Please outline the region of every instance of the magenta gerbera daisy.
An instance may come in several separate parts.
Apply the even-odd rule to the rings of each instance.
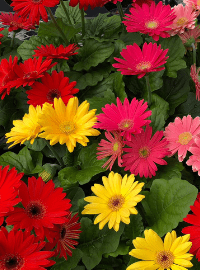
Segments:
[[[98,123],[93,126],[97,128],[103,129],[109,131],[119,131],[121,135],[128,140],[130,140],[132,134],[136,134],[142,132],[142,126],[149,124],[151,121],[145,119],[151,116],[151,111],[145,111],[148,107],[147,102],[143,103],[145,101],[143,100],[138,101],[135,97],[130,104],[126,97],[123,105],[119,98],[117,99],[117,106],[114,104],[109,104],[105,105],[105,108],[102,108],[103,113],[102,113],[97,116]]]
[[[125,58],[124,59],[116,58],[117,57],[113,58],[120,63],[116,63],[112,66],[116,68],[121,72],[122,75],[138,75],[138,78],[141,78],[150,72],[160,71],[165,69],[165,67],[160,67],[166,63],[168,56],[166,56],[168,49],[165,50],[161,49],[161,45],[157,46],[156,42],[155,44],[151,43],[148,44],[145,42],[142,49],[135,43],[132,45],[128,45],[127,44],[126,49],[122,49],[121,56]]]
[[[140,6],[136,4],[133,8],[130,8],[130,13],[132,14],[125,14],[127,17],[124,18],[127,20],[122,22],[127,26],[127,31],[130,32],[138,32],[150,35],[154,40],[158,41],[159,37],[161,37],[166,38],[171,36],[166,32],[172,28],[168,27],[173,23],[173,20],[177,17],[171,9],[170,5],[163,5],[161,0],[157,5],[156,5],[154,1],[150,4],[152,5],[144,4],[140,7]]]
[[[200,117],[195,117],[197,118],[192,119],[191,115],[187,115],[189,116],[184,116],[182,119],[178,117],[176,117],[174,122],[169,123],[169,125],[165,128],[164,135],[168,142],[168,147],[171,152],[171,156],[178,152],[178,159],[181,163],[186,156],[187,152],[194,142],[194,138],[198,135],[200,134]]]
[[[122,160],[121,156],[123,152],[123,145],[124,147],[123,139],[120,134],[120,133],[116,131],[111,132],[107,131],[109,132],[105,132],[105,135],[108,140],[109,141],[102,139],[99,144],[99,148],[98,146],[97,149],[99,152],[97,152],[97,159],[100,160],[106,157],[110,157],[102,167],[105,168],[107,165],[107,169],[109,168],[111,172],[111,170],[113,165],[116,159],[118,159],[118,166],[121,167],[122,167]]]
[[[167,139],[162,139],[163,135],[163,131],[157,131],[151,139],[152,133],[152,128],[148,125],[145,130],[146,131],[142,130],[142,132],[131,137],[131,141],[125,141],[125,144],[130,148],[122,148],[127,153],[122,156],[123,164],[125,171],[129,170],[132,174],[147,178],[147,177],[151,178],[151,177],[156,175],[157,167],[155,164],[163,165],[167,165],[167,162],[163,158],[169,154],[167,146]]]
[[[13,212],[10,212],[8,217],[6,221],[8,225],[14,225],[14,229],[26,229],[29,233],[33,228],[39,239],[43,241],[45,236],[44,229],[54,228],[54,224],[62,224],[66,222],[66,215],[69,214],[69,210],[71,206],[69,199],[65,199],[66,193],[63,193],[63,188],[56,188],[52,180],[45,183],[40,176],[37,180],[35,177],[30,177],[28,180],[28,186],[23,182],[19,189],[19,197],[24,208],[15,207]]]
[[[200,138],[198,137],[197,137],[193,140],[195,140],[195,143],[189,148],[189,152],[193,153],[192,154],[189,158],[187,162],[185,163],[189,166],[193,166],[192,167],[193,172],[198,172],[199,177],[200,175]]]

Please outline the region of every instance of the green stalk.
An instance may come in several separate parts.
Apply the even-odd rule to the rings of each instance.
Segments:
[[[49,143],[46,139],[45,141],[47,146],[53,155],[55,157],[62,168],[64,167],[64,163],[57,153],[54,149]]]
[[[64,33],[56,21],[52,12],[51,13],[51,9],[48,7],[46,7],[46,9],[48,12],[50,16],[50,17],[57,29],[60,33],[62,35],[64,42],[65,40],[66,45],[69,45],[69,43]]]
[[[13,30],[13,35],[11,40],[11,44],[10,45],[12,49],[14,46],[14,42],[16,34],[15,30],[14,32]]]
[[[191,45],[193,49],[193,64],[196,64],[196,49],[194,43],[191,44]]]
[[[148,107],[150,108],[152,101],[152,94],[150,85],[149,81],[149,77],[147,74],[145,77],[147,89],[148,95]]]
[[[84,37],[85,33],[85,22],[84,13],[84,9],[83,8],[79,11],[81,11],[81,15],[82,27],[82,37]]]
[[[121,2],[118,1],[116,5],[117,5],[117,9],[118,9],[121,20],[121,21],[125,20],[124,19],[124,15],[125,17],[122,7]],[[123,31],[127,31],[126,30],[124,23],[122,22],[122,23]]]

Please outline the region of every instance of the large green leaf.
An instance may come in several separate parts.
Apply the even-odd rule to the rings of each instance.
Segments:
[[[156,72],[151,72],[149,75],[149,81],[151,88],[151,90],[152,92],[156,90],[161,88],[163,84],[163,80],[162,78],[164,71],[164,70]]]
[[[77,71],[85,70],[88,71],[91,67],[95,67],[99,64],[103,62],[113,53],[114,49],[114,45],[110,42],[99,42],[93,39],[87,39],[85,42],[83,47],[79,49],[79,53],[78,56],[80,60],[79,62],[75,64],[73,69]]]
[[[183,59],[185,52],[185,48],[179,36],[172,36],[174,37],[166,38],[160,38],[159,41],[160,44],[162,49],[169,49],[167,56],[169,56],[168,60],[167,58],[167,63],[165,64],[167,72],[167,76],[175,78],[177,77],[177,71],[181,69],[186,68],[186,63]]]
[[[176,114],[182,118],[184,116],[190,115],[194,118],[198,116],[200,116],[200,108],[199,104],[200,104],[198,100],[196,100],[196,95],[194,93],[190,92],[189,92],[187,100],[178,107],[176,111]]]
[[[142,43],[142,41],[143,41],[140,33],[132,33],[122,32],[119,38],[121,40],[127,45],[133,45],[135,42],[139,47]]]
[[[169,180],[161,179],[157,179],[153,181],[150,192],[145,192],[145,199],[141,201],[145,210],[147,219],[149,223],[150,228],[157,232],[161,237],[168,232],[177,227],[178,223],[182,221],[185,216],[187,215],[190,210],[190,205],[193,205],[197,195],[198,191],[196,187],[184,180],[179,179],[175,177]]]
[[[72,167],[68,167],[61,170],[58,174],[59,179],[61,183],[61,186],[65,189],[67,189],[71,187],[78,182],[81,185],[88,183],[91,179],[94,176],[106,170],[102,168],[103,163],[104,165],[104,160],[97,160],[96,154],[98,145],[96,143],[82,149],[79,154],[77,160],[76,164]]]
[[[133,242],[131,241],[137,237],[141,237],[144,231],[144,226],[142,220],[142,216],[141,218],[140,214],[136,214],[138,215],[131,215],[130,218],[130,223],[129,225],[125,227],[124,233],[126,237],[130,240],[130,244]]]

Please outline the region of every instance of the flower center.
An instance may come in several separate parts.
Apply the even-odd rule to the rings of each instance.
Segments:
[[[188,22],[188,19],[185,17],[181,17],[183,18],[179,18],[176,23],[177,23],[177,25],[181,26]]]
[[[200,0],[197,0],[197,6],[199,6],[200,4]]]
[[[61,132],[65,133],[65,134],[69,135],[73,133],[75,129],[76,128],[74,123],[70,121],[66,121],[66,122],[60,124],[59,128]]]
[[[148,21],[150,22],[146,22],[145,25],[147,28],[154,29],[158,27],[158,22],[154,21]]]
[[[44,171],[39,174],[40,175],[38,176],[42,178],[44,182],[46,182],[51,179],[51,173],[48,173],[48,172],[44,170]]]
[[[178,142],[183,145],[187,145],[192,139],[192,134],[189,132],[184,132],[179,135],[179,138]]]
[[[118,127],[122,130],[128,130],[132,128],[134,123],[133,124],[133,120],[129,119],[125,119],[121,121],[118,125]]]
[[[65,238],[66,232],[66,228],[64,227],[62,227],[60,233],[60,238],[63,239]]]
[[[119,143],[117,142],[115,142],[113,146],[113,151],[117,152],[116,151],[119,149]]]
[[[36,71],[33,71],[29,72],[25,74],[24,73],[23,79],[28,79],[33,78],[38,76],[38,72]]]
[[[21,269],[24,263],[24,261],[20,256],[16,255],[9,254],[5,259],[3,264],[5,265],[5,268],[4,267],[0,269],[10,269],[16,270]]]
[[[142,70],[149,69],[151,67],[151,63],[148,61],[149,62],[143,61],[141,62],[138,64],[137,63],[136,69],[138,70]]]
[[[46,210],[43,204],[37,201],[33,202],[30,202],[27,206],[25,210],[26,214],[31,218],[38,219],[42,219],[44,216],[46,212]]]
[[[15,21],[11,21],[10,24],[12,26],[20,28],[23,28],[23,23],[20,23]]]
[[[115,195],[111,197],[108,202],[108,207],[113,211],[117,211],[121,208],[125,201],[124,197],[121,195]]]
[[[170,268],[174,261],[174,256],[172,252],[170,251],[161,251],[157,254],[156,259],[156,263],[160,265],[162,268],[167,269],[165,268]]]
[[[150,149],[149,148],[145,146],[145,147],[140,148],[139,151],[139,156],[142,158],[147,158],[150,154]]]
[[[57,89],[51,89],[47,94],[47,100],[52,103],[53,103],[54,99],[54,98],[58,98],[61,97],[61,92]]]

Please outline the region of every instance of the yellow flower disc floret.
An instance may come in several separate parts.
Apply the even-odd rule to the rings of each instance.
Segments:
[[[41,127],[39,123],[38,124],[39,115],[40,117],[42,111],[40,106],[37,106],[36,109],[33,105],[29,105],[29,113],[24,115],[23,119],[21,120],[14,120],[13,123],[14,127],[12,128],[10,132],[5,134],[6,138],[8,138],[7,143],[14,142],[13,144],[8,147],[10,147],[19,143],[23,144],[25,141],[29,141],[32,145],[36,137],[38,137],[39,132],[41,131]]]
[[[142,260],[132,264],[126,270],[144,270],[148,269],[161,270],[167,269],[168,270],[186,270],[194,265],[190,261],[193,255],[189,253],[187,253],[190,249],[193,243],[189,241],[190,235],[188,234],[177,238],[176,231],[168,232],[166,235],[163,242],[156,232],[151,229],[145,230],[144,234],[146,239],[138,237],[132,242],[135,248],[128,253],[132,256]]]
[[[96,196],[89,196],[84,199],[91,204],[87,204],[81,214],[95,214],[99,215],[95,218],[94,223],[95,224],[99,223],[99,229],[103,229],[103,228],[107,222],[109,229],[114,228],[115,232],[119,230],[119,226],[121,221],[126,224],[130,224],[130,214],[136,214],[138,213],[135,207],[145,196],[139,194],[143,187],[144,183],[138,183],[138,181],[134,182],[135,178],[133,174],[128,177],[126,174],[123,178],[119,173],[110,172],[109,177],[102,177],[103,182],[104,186],[96,184],[91,188],[93,192]]]
[[[44,103],[39,121],[42,127],[42,133],[38,136],[50,141],[50,145],[53,145],[57,143],[63,144],[65,143],[69,151],[69,152],[73,152],[75,145],[76,147],[76,141],[85,147],[89,141],[86,136],[97,136],[101,133],[97,130],[92,128],[97,121],[97,117],[95,115],[96,110],[94,109],[89,111],[89,103],[85,100],[79,107],[78,103],[78,99],[79,98],[75,97],[70,99],[67,105],[65,105],[61,98],[57,99],[56,97],[54,100],[54,107],[48,103]]]

